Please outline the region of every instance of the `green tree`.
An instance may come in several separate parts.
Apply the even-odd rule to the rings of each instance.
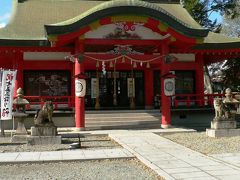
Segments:
[[[232,89],[237,90],[239,91],[240,85],[240,70],[239,72],[240,66],[240,58],[236,58],[234,59],[230,59],[226,61],[223,67],[223,73],[224,81],[223,81],[225,86],[227,87],[231,86]],[[240,13],[239,15],[240,9],[240,1],[236,2],[236,6],[227,13],[224,16],[223,24],[222,33],[233,37],[240,37]]]
[[[220,32],[221,28],[221,24],[217,23],[217,22],[216,18],[215,20],[210,19],[210,17],[213,12],[217,12],[221,15],[227,14],[227,15],[232,17],[233,19],[237,14],[238,13],[235,9],[237,1],[238,0],[181,0],[181,2],[187,10],[198,23],[204,27],[205,27],[213,31]]]
[[[231,10],[229,10],[227,14],[222,17],[224,17],[223,21],[222,26],[223,27],[221,32],[229,36],[236,37],[240,37],[240,2],[239,0],[236,4],[236,6]]]
[[[219,33],[223,28],[223,33],[225,30],[225,34],[233,36],[240,36],[240,21],[238,17],[240,17],[239,13],[240,11],[240,2],[237,0],[182,0],[182,3],[195,20],[201,25],[215,32]],[[239,71],[240,67],[240,59],[230,59],[220,63],[213,64],[208,66],[209,74],[212,75],[212,78],[218,78],[220,75],[223,80],[223,83],[226,88],[230,86],[235,90],[240,84],[240,75]],[[216,19],[211,21],[210,18],[212,12],[216,12],[220,15],[224,16],[224,21],[223,25],[217,23]]]

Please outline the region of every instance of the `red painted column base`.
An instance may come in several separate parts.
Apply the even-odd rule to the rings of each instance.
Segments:
[[[165,96],[165,94],[162,94],[161,98],[162,102],[163,102],[161,107],[162,109],[162,118],[161,127],[163,128],[167,128],[171,127],[170,122],[171,124],[171,118],[170,103],[170,97]]]
[[[80,130],[85,130],[85,107],[84,98],[75,97],[75,125],[77,132],[78,130],[82,131]]]

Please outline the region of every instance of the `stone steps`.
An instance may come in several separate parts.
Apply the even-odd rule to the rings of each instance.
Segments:
[[[129,110],[129,111],[125,110],[123,111],[119,110],[121,111],[86,111],[85,117],[86,121],[85,121],[87,130],[88,129],[133,129],[154,128],[160,128],[160,115],[159,111],[155,110],[137,110],[133,111]]]

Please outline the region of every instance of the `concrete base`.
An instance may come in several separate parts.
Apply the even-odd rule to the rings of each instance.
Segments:
[[[29,140],[27,140],[29,136],[30,135],[15,135],[11,138],[11,142],[14,143],[25,143]]]
[[[17,135],[27,135],[28,134],[26,129],[24,123],[20,121],[18,121],[18,125],[15,133]]]
[[[40,145],[55,144],[61,144],[61,136],[30,136],[27,138],[28,144],[33,145]]]
[[[79,127],[81,128],[76,128],[73,130],[77,132],[81,131],[85,131],[85,128],[83,127]]]
[[[240,129],[206,129],[206,135],[210,137],[227,137],[240,136]]]
[[[166,129],[171,128],[171,125],[169,124],[161,124],[161,128]]]
[[[212,122],[211,120],[211,129],[236,129],[237,127],[237,122],[235,121],[225,121],[227,120],[223,121],[217,121],[213,120]]]
[[[57,127],[55,126],[44,126],[42,127],[31,127],[31,136],[56,136],[57,134]]]
[[[11,140],[12,143],[28,143],[30,145],[39,145],[56,144],[61,144],[61,136],[38,136],[22,135],[14,135]]]

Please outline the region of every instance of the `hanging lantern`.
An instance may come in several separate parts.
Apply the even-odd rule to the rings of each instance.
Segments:
[[[150,68],[150,64],[151,63],[147,62],[147,66],[145,67]]]
[[[133,64],[133,68],[137,68],[137,63],[135,61]]]
[[[111,60],[110,63],[109,67],[112,68],[113,68],[113,62]]]
[[[122,59],[122,63],[125,63],[125,56],[123,56]]]
[[[140,66],[142,67],[143,63],[144,62],[140,62]]]
[[[97,68],[101,65],[99,65],[99,61],[96,62],[96,66]]]

